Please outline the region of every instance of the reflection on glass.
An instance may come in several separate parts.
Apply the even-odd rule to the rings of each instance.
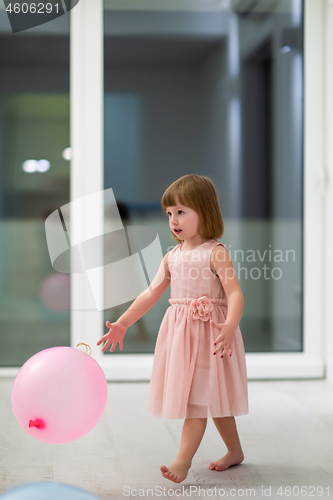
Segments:
[[[182,175],[192,173],[210,176],[216,185],[225,222],[225,233],[221,241],[227,246],[245,297],[244,311],[240,326],[247,352],[302,352],[302,295],[303,165],[302,152],[303,130],[303,8],[302,0],[260,0],[253,2],[230,0],[201,2],[181,0],[177,2],[138,0],[126,2],[126,10],[118,0],[104,0],[105,106],[105,163],[104,174],[105,188],[112,188],[123,215],[124,225],[146,225],[157,229],[164,254],[174,246],[167,220],[160,206],[160,200],[165,188]],[[157,334],[170,294],[169,289],[156,305],[127,331],[125,353],[153,352]],[[105,311],[105,320],[115,321],[128,307],[129,303]]]
[[[0,58],[0,222],[1,229],[0,246],[0,328],[1,336],[0,367],[20,366],[35,353],[49,347],[70,344],[69,316],[70,282],[69,275],[56,273],[51,265],[45,238],[45,219],[50,213],[69,201],[69,161],[61,155],[69,145],[69,25],[68,15],[39,27],[15,35],[11,31],[5,11],[0,9],[0,43],[2,48]]]

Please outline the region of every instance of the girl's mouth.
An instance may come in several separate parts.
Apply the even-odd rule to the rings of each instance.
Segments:
[[[174,231],[177,235],[178,234],[183,230],[179,229],[174,229]]]

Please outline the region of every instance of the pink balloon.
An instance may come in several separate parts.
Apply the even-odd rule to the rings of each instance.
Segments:
[[[59,312],[69,310],[70,306],[70,278],[69,274],[53,273],[46,277],[42,285],[40,294],[43,302],[50,310]]]
[[[12,390],[12,406],[15,417],[23,430],[33,437],[44,442],[54,444],[61,444],[77,440],[91,431],[100,419],[105,409],[107,398],[107,383],[103,371],[99,365],[92,357],[78,349],[62,346],[47,349],[39,352],[26,361],[17,375]]]

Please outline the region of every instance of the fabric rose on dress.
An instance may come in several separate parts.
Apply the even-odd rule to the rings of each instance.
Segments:
[[[213,310],[214,307],[212,303],[208,297],[204,296],[203,296],[196,299],[193,299],[190,304],[190,312],[194,320],[208,321],[210,318],[210,314]]]

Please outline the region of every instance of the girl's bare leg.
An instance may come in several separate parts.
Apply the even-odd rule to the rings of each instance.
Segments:
[[[199,446],[205,431],[207,423],[207,418],[188,418],[190,419],[185,419],[182,432],[181,443],[179,452],[175,462],[168,468],[165,466],[161,466],[160,470],[165,478],[178,483],[182,482],[187,477],[188,471],[192,463],[192,459]]]
[[[224,457],[217,461],[213,462],[209,465],[209,469],[214,470],[220,471],[224,470],[233,465],[236,465],[240,463],[244,460],[244,456],[240,442],[236,426],[235,417],[223,417],[221,418],[213,418],[214,423],[216,427],[227,447],[228,451]]]

